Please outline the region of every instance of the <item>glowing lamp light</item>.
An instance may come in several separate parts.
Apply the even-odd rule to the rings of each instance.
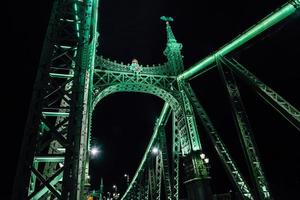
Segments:
[[[205,154],[203,153],[201,153],[200,156],[201,159],[204,159],[205,158]]]
[[[158,154],[159,150],[157,147],[153,147],[152,151],[152,155],[153,153],[154,155]]]
[[[92,156],[96,156],[99,152],[98,148],[94,147],[91,149],[91,154]]]
[[[209,163],[209,158],[205,158],[204,161],[205,163]]]

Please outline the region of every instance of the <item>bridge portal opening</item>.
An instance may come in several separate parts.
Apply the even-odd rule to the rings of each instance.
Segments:
[[[114,190],[112,186],[116,185],[118,191],[123,195],[127,186],[127,178],[125,174],[129,176],[129,181],[133,177],[144,154],[147,146],[152,134],[156,119],[160,115],[164,102],[163,100],[153,95],[131,92],[122,92],[120,93],[115,93],[104,98],[97,104],[93,112],[91,134],[92,141],[91,146],[98,146],[99,152],[97,157],[91,159],[89,164],[91,189],[98,190],[100,186],[100,181],[103,177],[104,187],[104,195]]]

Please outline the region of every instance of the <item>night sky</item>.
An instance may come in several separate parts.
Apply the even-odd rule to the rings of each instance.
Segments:
[[[227,1],[220,1],[134,0],[100,0],[100,44],[98,54],[119,62],[129,63],[134,58],[138,58],[140,65],[166,63],[163,53],[166,43],[165,24],[159,19],[161,15],[172,16],[175,20],[172,24],[173,31],[178,41],[183,44],[184,65],[186,69],[222,46],[283,4],[286,0],[263,1],[259,0],[246,0],[237,2]],[[2,107],[1,111],[3,119],[1,123],[3,164],[2,181],[5,185],[1,187],[0,197],[8,197],[10,194],[32,91],[42,45],[50,15],[51,1],[27,1],[6,3],[3,8],[6,12],[3,22],[3,31],[6,36],[2,38],[4,52],[2,62],[1,95]],[[91,178],[92,188],[99,188],[100,177],[104,177],[105,191],[111,190],[112,184],[117,184],[121,191],[124,189],[125,181],[123,174],[128,172],[132,178],[142,156],[153,130],[155,120],[158,116],[164,102],[157,97],[145,94],[133,93],[118,93],[107,97],[97,105],[93,119],[93,135],[102,152],[99,158],[91,161]],[[237,78],[244,104],[248,113],[267,179],[275,199],[294,199],[299,192],[300,184],[300,153],[299,149],[300,133],[241,80]],[[300,109],[300,96],[299,92],[300,76],[299,70],[300,64],[300,9],[298,11],[279,24],[232,53],[244,66],[298,109]],[[229,102],[217,70],[214,69],[190,82],[216,127],[247,179],[249,178],[232,118]],[[199,130],[204,149],[210,158],[212,167],[212,186],[215,193],[228,192],[232,187],[228,182],[224,171],[203,131]]]

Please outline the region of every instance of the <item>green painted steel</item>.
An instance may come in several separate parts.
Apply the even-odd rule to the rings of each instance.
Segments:
[[[173,18],[169,17],[162,16],[161,19],[166,22],[167,42],[166,48],[165,49],[163,53],[167,57],[168,61],[168,65],[169,73],[170,71],[173,75],[177,75],[183,72],[184,69],[182,57],[181,53],[182,45],[181,43],[178,43],[173,33],[172,29],[170,25],[170,21],[173,21]]]
[[[98,103],[107,96],[117,92],[137,92],[151,94],[163,99],[165,103],[162,112],[155,125],[154,132],[143,158],[129,186],[121,200],[138,199],[161,199],[162,177],[164,180],[166,199],[179,200],[179,183],[180,155],[185,163],[192,168],[184,169],[189,181],[196,179],[200,181],[210,177],[208,168],[199,157],[202,147],[194,114],[197,113],[210,137],[227,171],[244,199],[254,199],[248,186],[225,147],[189,84],[184,81],[211,68],[217,57],[225,55],[242,45],[249,40],[293,13],[300,4],[299,0],[289,2],[256,25],[223,47],[214,54],[204,59],[185,72],[181,52],[182,44],[177,42],[170,24],[174,20],[170,17],[160,17],[166,24],[167,41],[164,53],[168,61],[162,65],[144,66],[139,64],[137,60],[133,60],[130,64],[117,63],[96,55],[96,51],[98,44],[98,0],[77,1],[69,0],[65,1],[55,1],[46,37],[52,40],[45,40],[31,105],[25,132],[25,138],[23,142],[20,162],[15,183],[13,199],[63,199],[68,200],[83,199],[85,195],[84,186],[89,186],[89,160],[92,120],[92,114]],[[172,161],[168,163],[168,153],[163,129],[172,111]],[[276,94],[275,102],[291,116],[294,110],[289,104],[278,102],[283,99]],[[257,83],[253,75],[236,64],[232,68],[238,67],[238,71],[253,82]],[[153,146],[157,146],[161,149],[156,156],[150,155]],[[272,97],[275,93],[268,88],[262,89],[261,83],[259,88]],[[294,115],[295,120],[300,115]],[[47,152],[46,155],[40,152]]]
[[[99,56],[96,55],[95,63],[95,67],[96,69],[112,71],[130,73],[134,73],[134,70],[131,69],[131,63],[125,64],[121,62],[121,63],[116,62],[118,61],[111,61],[110,59],[106,59],[102,56],[101,55]],[[142,70],[138,73],[142,74],[153,75],[165,75],[172,76],[172,72],[170,72],[169,67],[170,64],[168,63],[169,62],[161,64],[155,65],[148,66],[150,65],[143,66],[141,63],[140,66]]]
[[[176,76],[164,75],[160,74],[161,70],[157,70],[157,74],[153,74],[154,70],[150,71],[142,70],[138,72],[133,71],[125,65],[112,62],[98,58],[103,60],[99,64],[103,64],[106,66],[98,66],[95,68],[94,79],[94,98],[93,109],[105,97],[116,92],[141,92],[155,95],[165,100],[176,114],[177,127],[176,140],[175,145],[176,149],[173,155],[173,158],[176,165],[173,165],[174,175],[172,181],[173,185],[172,189],[174,195],[172,199],[178,199],[179,185],[178,179],[179,175],[179,151],[182,150],[183,155],[188,155],[193,149],[198,149],[201,145],[196,142],[201,142],[197,138],[197,128],[191,119],[193,119],[191,108],[187,99],[182,97],[184,91],[179,91]],[[138,169],[137,173],[139,173],[135,179],[136,179],[131,185],[124,199],[130,198],[130,197],[136,190],[137,181],[145,171],[143,166],[143,170]],[[157,191],[154,181],[150,179],[150,197],[155,198],[158,196],[152,192]],[[152,170],[148,171],[151,179],[152,175]],[[176,51],[175,55],[180,54],[180,51]],[[169,61],[176,58],[172,57]],[[147,160],[145,156],[143,160]],[[181,144],[181,149],[178,145]],[[114,66],[118,66],[115,69]]]
[[[161,199],[162,191],[162,179],[164,180],[166,199],[171,199],[178,200],[178,198],[173,198],[172,191],[171,181],[171,177],[169,172],[168,155],[164,128],[169,117],[171,112],[169,105],[166,111],[162,111],[161,117],[157,121],[155,128],[155,131],[153,135],[153,142],[148,145],[149,153],[147,150],[144,156],[145,162],[140,164],[144,165],[139,168],[129,186],[124,194],[121,199],[128,200],[138,199],[136,200],[144,199],[148,199],[149,196],[153,200],[157,200]],[[152,151],[155,146],[159,150],[155,153]],[[168,114],[162,114],[166,112]]]
[[[172,170],[171,177],[172,177],[171,181],[172,187],[172,200],[178,200],[179,198],[179,164],[181,147],[180,145],[181,143],[179,130],[179,126],[177,126],[178,123],[175,112],[173,110],[172,115],[172,166],[171,164]]]
[[[36,177],[34,173],[32,171],[31,175],[30,180],[28,191],[28,193],[29,195],[35,191],[36,185]],[[33,167],[36,169],[38,169],[39,164],[38,162],[34,162],[32,166]]]
[[[172,189],[171,180],[170,171],[169,167],[170,165],[168,157],[167,143],[166,140],[166,133],[163,127],[160,130],[160,142],[162,158],[163,170],[163,174],[165,193],[165,198],[168,200],[172,200]]]
[[[178,82],[178,83],[182,98],[182,101],[184,109],[184,113],[186,122],[185,122],[187,125],[188,131],[190,135],[192,151],[198,151],[202,150],[202,147],[200,141],[197,124],[196,125],[195,117],[192,106],[185,92],[184,87],[186,87],[182,81]],[[187,154],[189,153],[191,152],[187,152]]]
[[[84,175],[84,182],[85,188],[89,188],[90,184],[89,175],[89,163],[91,148],[91,132],[92,116],[93,106],[92,108],[93,100],[93,91],[94,87],[93,83],[94,75],[94,71],[96,60],[96,50],[98,46],[99,35],[98,28],[98,21],[99,1],[101,0],[96,0],[93,9],[91,22],[92,26],[91,37],[93,42],[91,44],[91,52],[90,56],[91,64],[89,69],[90,79],[88,88],[87,111],[87,130],[87,134],[86,147],[87,145],[86,154],[86,158],[84,166],[85,166]]]
[[[196,112],[198,117],[202,123],[220,159],[226,170],[228,175],[239,192],[241,197],[246,200],[254,200],[254,197],[252,193],[250,188],[245,180],[232,157],[229,152],[228,149],[220,137],[215,127],[214,126],[205,110],[197,98],[192,88],[188,83],[185,88],[187,94]]]
[[[77,108],[73,100],[76,96],[73,91],[84,91],[77,94],[79,95],[88,93],[85,86],[85,75],[78,73],[81,69],[90,68],[91,61],[90,58],[95,58],[92,47],[95,40],[90,38],[91,34],[90,30],[92,18],[97,16],[92,14],[92,10],[96,7],[97,0],[79,1],[54,1],[48,29],[41,56],[29,113],[25,131],[12,199],[39,199],[43,198],[72,199],[80,198],[82,191],[82,170],[84,170],[85,154],[86,148],[80,148],[80,144],[86,145],[86,131],[82,131],[85,127],[85,122],[81,124],[74,123],[74,118],[83,119],[78,121],[86,121],[80,112],[84,109],[84,104],[80,104],[80,99],[84,102],[84,97],[78,99]],[[35,166],[39,163],[44,163],[39,167]],[[69,145],[75,142],[76,146]],[[70,159],[75,156],[79,159]]]
[[[201,60],[185,71],[178,76],[178,80],[186,80],[190,79],[194,76],[198,75],[205,72],[210,69],[212,64],[214,64],[216,60],[215,56],[224,56],[241,46],[250,40],[269,28],[278,23],[295,12],[297,8],[299,8],[300,4],[300,0],[293,0],[295,1],[290,1],[282,6],[280,9],[275,11],[269,15],[252,27],[222,47],[214,53],[205,58]]]
[[[191,151],[192,147],[191,146],[191,142],[189,136],[188,128],[186,126],[186,119],[184,113],[185,112],[182,109],[174,111],[175,115],[175,116],[174,120],[176,124],[176,129],[174,129],[178,132],[179,136],[180,146],[182,156],[183,155],[188,155]]]
[[[159,118],[158,119],[155,126],[153,135],[152,136],[146,150],[141,162],[130,184],[125,193],[122,197],[121,200],[125,199],[128,193],[136,182],[136,179],[142,174],[145,169],[145,164],[148,157],[151,156],[151,152],[153,147],[155,143],[158,138],[160,131],[159,132],[160,127],[164,125],[168,119],[168,118],[170,114],[170,106],[166,103],[165,103]]]
[[[77,48],[77,53],[75,59],[74,74],[73,87],[75,92],[72,93],[70,112],[70,118],[67,142],[72,145],[67,146],[66,151],[65,166],[66,170],[72,173],[64,173],[63,182],[64,185],[62,193],[62,198],[67,199],[82,199],[85,194],[84,188],[86,171],[85,170],[88,152],[88,148],[87,144],[88,138],[88,111],[89,93],[91,93],[90,85],[92,72],[91,70],[95,53],[95,43],[96,43],[92,27],[93,27],[92,23],[94,22],[93,17],[96,17],[95,12],[99,11],[94,9],[97,8],[97,0],[89,0],[83,2],[83,10],[78,9],[77,13],[75,8],[75,13],[78,19],[83,19],[79,27],[79,36],[82,38]],[[74,1],[74,6],[78,6],[81,2]]]
[[[28,199],[39,199],[43,197],[47,193],[49,194],[50,192],[48,187],[44,185],[42,185],[41,189],[34,193],[30,193]],[[62,180],[63,175],[62,171],[61,173],[60,171],[58,175],[53,177],[54,178],[50,180],[52,181],[49,181],[49,184],[53,187],[60,181]]]
[[[161,192],[162,176],[163,165],[162,160],[162,152],[160,149],[158,153],[155,157],[155,189],[154,193],[155,195],[154,200],[160,200],[161,198]],[[161,149],[160,147],[162,146],[158,145],[158,148]],[[160,140],[159,143],[160,145]]]
[[[225,86],[227,90],[229,99],[231,104],[233,113],[240,139],[246,158],[248,165],[250,171],[260,198],[261,199],[268,200],[272,199],[268,184],[267,183],[264,171],[263,171],[260,160],[258,154],[257,149],[250,124],[248,117],[241,98],[239,90],[232,72],[231,70],[221,66],[221,64],[217,61],[220,74],[223,80]]]
[[[273,107],[285,118],[294,126],[299,130],[300,130],[300,112],[293,106],[276,92],[261,81],[252,73],[235,60],[230,60],[224,57],[220,57],[220,60],[229,67],[239,76],[249,84],[263,99]]]

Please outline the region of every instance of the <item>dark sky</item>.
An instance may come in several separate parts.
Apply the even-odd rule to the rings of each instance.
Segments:
[[[119,0],[100,0],[100,46],[98,54],[117,61],[127,63],[135,56],[142,65],[164,63],[166,60],[162,53],[166,44],[165,25],[159,19],[161,15],[171,16],[176,20],[172,25],[177,40],[183,44],[183,50],[185,69],[228,42],[236,36],[286,2],[282,0],[263,1],[259,0],[245,0],[238,3],[230,1],[188,1],[154,0],[150,1],[134,0],[129,1]],[[2,131],[4,178],[1,182],[6,183],[0,196],[7,196],[10,192],[20,146],[42,45],[50,13],[51,1],[33,1],[11,2],[4,6],[3,31],[6,35],[2,39],[4,49],[1,81],[2,91],[1,98],[3,102],[1,111],[3,118],[1,122]],[[123,174],[128,172],[132,178],[152,132],[155,119],[164,103],[156,97],[144,94],[120,93],[105,98],[96,108],[93,121],[93,136],[102,149],[101,158],[91,161],[92,186],[97,188],[100,181],[100,176],[104,177],[105,187],[109,189],[113,183],[124,186]],[[247,110],[266,175],[275,199],[294,199],[300,187],[300,153],[299,149],[300,133],[262,100],[246,85],[238,79],[245,106]],[[237,59],[264,82],[276,91],[297,108],[300,109],[299,85],[300,81],[299,67],[300,43],[300,10],[295,14],[246,45],[234,52]],[[238,144],[238,139],[231,116],[229,104],[217,71],[213,70],[191,81],[192,85],[215,125],[245,174],[247,173]],[[221,187],[226,176],[203,132],[200,131],[202,142],[211,160],[214,192],[220,193],[228,191],[232,186]]]

